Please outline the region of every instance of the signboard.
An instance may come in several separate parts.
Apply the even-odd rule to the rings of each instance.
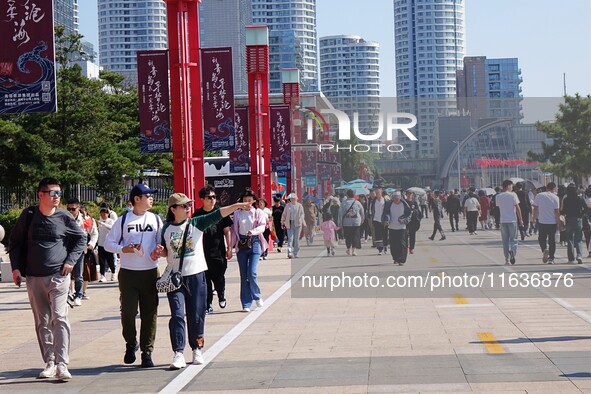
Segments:
[[[250,173],[249,139],[248,107],[235,107],[235,134],[236,146],[234,150],[230,150],[229,154],[230,158],[230,173]]]
[[[317,159],[316,161],[317,153],[315,150],[304,150],[300,152],[300,159],[302,176],[312,176],[316,177],[316,167]]]
[[[218,198],[218,201],[221,206],[227,206],[236,203],[241,193],[244,192],[245,188],[250,187],[251,180],[249,175],[230,175],[228,176],[206,177],[207,184],[212,185],[216,190],[216,194]]]
[[[53,6],[53,0],[5,0],[0,7],[0,37],[2,37],[2,50],[0,56],[0,113],[56,112],[57,108],[54,41]]]
[[[316,176],[307,176],[306,175],[305,180],[306,187],[317,187]]]
[[[235,130],[234,119],[235,115],[234,104],[232,61],[232,48],[225,48],[201,49],[202,69],[204,140],[204,150],[209,151],[230,150],[235,149]]]
[[[288,105],[278,105],[270,107],[271,144],[271,166],[273,172],[277,172],[278,176],[286,176],[286,172],[291,170],[291,144],[290,121],[290,109]]]
[[[172,144],[170,122],[169,91],[168,78],[168,53],[165,49],[155,51],[137,51],[138,89],[140,132],[140,153],[160,153],[172,151]]]

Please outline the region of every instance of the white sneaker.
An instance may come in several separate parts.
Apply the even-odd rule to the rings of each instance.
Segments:
[[[80,297],[76,297],[73,302],[74,305],[77,306],[81,306],[82,304],[81,299]]]
[[[88,300],[91,298],[85,293],[83,293],[82,299],[84,300]]]
[[[201,349],[195,349],[192,351],[193,357],[192,363],[196,365],[200,365],[204,364],[204,360]]]
[[[378,251],[378,254],[379,256],[383,254],[382,253],[381,251]]]
[[[56,367],[53,361],[49,361],[47,364],[45,369],[39,374],[39,378],[51,378],[55,377],[56,373]]]
[[[356,248],[353,248],[351,254],[353,256],[357,256],[355,249]]]
[[[247,307],[243,307],[242,312],[243,312],[247,313],[251,311],[251,309]]]
[[[264,301],[261,299],[263,298],[256,300],[255,300],[257,307],[261,308],[262,307],[264,306]]]
[[[99,282],[106,282],[106,279],[104,275],[101,275],[100,280],[99,278]]]
[[[175,352],[174,356],[169,368],[172,370],[177,370],[186,367],[186,362],[184,356],[182,352]]]
[[[115,279],[115,275],[116,274],[112,273],[111,272],[110,281],[114,281]]]
[[[64,363],[59,363],[57,366],[56,375],[55,375],[57,379],[62,380],[68,380],[72,378],[71,374],[68,370],[67,365]]]

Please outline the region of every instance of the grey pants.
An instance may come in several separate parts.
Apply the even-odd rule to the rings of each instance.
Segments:
[[[67,301],[70,282],[70,275],[62,276],[59,272],[51,276],[40,277],[27,276],[26,281],[27,290],[34,318],[36,334],[44,363],[52,362],[69,364],[69,352],[71,331],[68,316],[69,307]]]

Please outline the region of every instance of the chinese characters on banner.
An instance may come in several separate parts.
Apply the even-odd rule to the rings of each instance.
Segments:
[[[53,15],[53,0],[5,0],[0,7],[0,35],[3,47],[0,56],[0,113],[55,112],[57,109],[56,88]]]
[[[248,111],[248,107],[235,107],[235,130],[236,148],[229,151],[230,161],[230,173],[250,173],[249,140],[249,130]]]
[[[302,150],[301,153],[301,160],[300,158],[302,176],[307,177],[312,176],[315,178],[316,174],[317,150]]]
[[[208,151],[231,150],[235,149],[234,100],[232,62],[232,49],[228,48],[210,48],[201,50],[202,68],[204,140],[204,150]]]
[[[277,105],[275,106],[270,106],[270,110],[271,144],[271,163],[272,171],[277,173],[278,177],[285,177],[287,172],[291,170],[291,144],[290,121],[290,109],[288,105]]]
[[[171,152],[172,148],[171,139],[168,76],[168,54],[166,50],[156,51],[137,51],[139,109],[140,127],[140,153],[154,153]]]

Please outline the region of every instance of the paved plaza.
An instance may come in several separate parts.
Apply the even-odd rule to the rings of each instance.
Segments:
[[[240,312],[238,267],[234,257],[227,271],[227,307],[222,310],[214,304],[215,313],[206,318],[205,364],[171,372],[168,367],[172,357],[168,332],[169,307],[165,296],[161,296],[153,369],[123,365],[124,344],[121,333],[117,282],[95,283],[89,287],[90,299],[69,312],[72,334],[69,368],[74,378],[66,383],[36,378],[43,367],[25,289],[6,283],[0,284],[0,392],[39,393],[209,392],[350,393],[382,392],[387,393],[591,393],[591,259],[586,258],[583,265],[567,264],[565,247],[558,247],[556,265],[543,265],[535,236],[520,242],[516,266],[505,266],[498,230],[480,231],[472,237],[465,231],[447,234],[447,241],[429,241],[432,219],[425,219],[417,236],[417,247],[404,266],[393,266],[390,254],[379,256],[368,241],[355,257],[345,255],[345,246],[338,246],[336,257],[326,257],[320,234],[312,247],[303,247],[298,259],[288,260],[285,253],[271,252],[268,260],[259,262],[259,278],[266,305],[248,314]],[[470,278],[484,278],[490,285],[475,289],[458,285],[432,292],[430,287],[395,289],[384,284],[388,275],[409,278],[411,274],[439,279],[462,272],[470,272]],[[346,277],[366,275],[375,277],[374,285],[346,288],[302,287],[302,283],[314,283],[309,276],[347,281]],[[533,291],[525,289],[526,281],[539,286]],[[184,351],[188,362],[192,358],[188,348]]]

